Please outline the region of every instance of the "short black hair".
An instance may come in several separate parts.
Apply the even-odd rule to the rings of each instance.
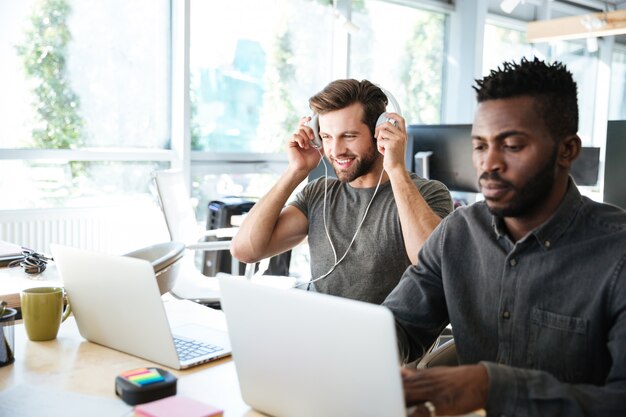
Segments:
[[[544,121],[549,132],[556,141],[568,136],[577,134],[579,119],[577,96],[577,86],[570,71],[562,63],[558,62],[547,64],[535,57],[531,62],[523,57],[519,63],[512,62],[506,62],[495,70],[492,70],[488,76],[476,81],[475,89],[478,103],[489,100],[502,99],[524,96],[530,96],[536,99],[536,109],[538,114]]]

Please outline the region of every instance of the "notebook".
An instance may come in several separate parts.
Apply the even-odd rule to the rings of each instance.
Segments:
[[[382,306],[316,293],[293,289],[276,289],[244,281],[220,278],[220,286],[222,293],[222,308],[225,314],[237,373],[243,400],[254,409],[276,417],[343,417],[347,416],[374,417],[406,417],[400,372],[400,363],[396,340],[394,320],[390,311]]]
[[[104,254],[52,244],[51,251],[69,300],[80,334],[89,341],[176,369],[183,369],[223,357],[228,356],[231,351],[227,333],[212,328],[195,325],[183,326],[176,330],[177,334],[173,336],[161,298],[153,268],[149,262],[142,259]],[[176,345],[196,345],[201,342],[202,347],[182,348],[196,357],[188,358],[177,352]]]
[[[10,264],[11,262],[23,259],[24,257],[23,252],[22,254],[23,249],[21,246],[8,242],[0,240],[0,267],[6,266]]]

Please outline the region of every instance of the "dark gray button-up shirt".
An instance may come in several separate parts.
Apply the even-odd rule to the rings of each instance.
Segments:
[[[406,360],[412,360],[421,355],[448,322],[452,325],[460,363],[466,364],[482,362],[487,368],[489,376],[488,414],[514,416],[626,416],[626,212],[613,206],[596,203],[581,195],[572,181],[560,207],[549,220],[518,242],[510,241],[501,222],[490,214],[484,202],[458,209],[444,219],[421,250],[418,265],[409,267],[400,282],[384,303],[396,316],[400,349]]]

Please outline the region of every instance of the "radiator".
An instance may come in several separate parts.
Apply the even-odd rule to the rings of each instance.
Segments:
[[[160,210],[157,206],[141,205],[141,207],[128,207],[68,208],[21,210],[0,210],[0,240],[14,243],[44,253],[50,254],[50,243],[58,243],[79,248],[114,254],[121,254],[153,244],[169,240],[166,226]]]

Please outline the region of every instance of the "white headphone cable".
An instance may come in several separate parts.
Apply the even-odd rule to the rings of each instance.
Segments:
[[[357,236],[366,217],[370,207],[376,195],[382,180],[384,172],[384,168],[382,169],[374,192],[365,210],[363,217],[359,223],[350,243],[343,255],[338,261],[337,258],[337,254],[329,233],[326,217],[327,186],[328,176],[328,167],[320,150],[317,149],[320,154],[325,170],[325,182],[323,208],[323,217],[325,232],[334,256],[334,264],[329,271],[322,275],[305,283],[295,285],[298,286],[302,286],[307,285],[307,291],[310,285],[311,284],[325,278],[332,273],[338,264],[342,262],[347,255]]]

